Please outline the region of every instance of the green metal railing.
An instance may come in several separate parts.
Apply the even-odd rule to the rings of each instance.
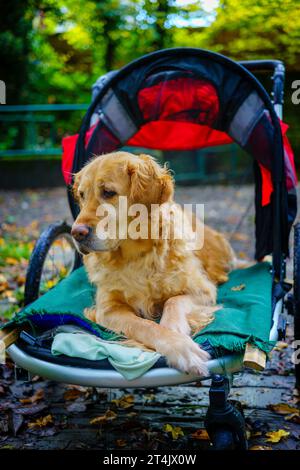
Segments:
[[[10,126],[16,129],[16,134],[23,125],[22,148],[17,148],[16,140],[13,136],[11,145],[4,149],[0,142],[0,158],[12,159],[19,158],[59,157],[62,153],[60,139],[57,138],[57,131],[58,121],[63,118],[61,112],[75,112],[87,110],[89,104],[47,104],[43,105],[0,105],[0,126],[5,129]],[[195,182],[199,181],[214,182],[226,179],[237,179],[241,173],[238,165],[240,150],[236,144],[202,149],[184,153],[184,157],[180,152],[172,152],[150,151],[162,162],[168,161],[175,174],[175,180],[179,182]],[[40,142],[40,136],[41,126],[48,126],[48,136],[46,141]],[[129,150],[136,152],[142,150],[125,147]],[[222,158],[225,164],[220,166]],[[73,131],[72,126],[67,130]]]
[[[0,105],[0,124],[12,126],[18,130],[23,125],[23,148],[17,148],[14,141],[10,148],[0,149],[0,157],[7,158],[37,156],[49,156],[62,155],[61,145],[57,143],[56,122],[57,122],[56,115],[57,112],[74,111],[86,111],[89,104],[47,104],[45,105]],[[49,138],[47,144],[39,144],[39,129],[41,124],[47,124],[50,128]]]

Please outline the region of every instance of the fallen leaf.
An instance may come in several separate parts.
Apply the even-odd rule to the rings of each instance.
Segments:
[[[146,401],[154,401],[155,399],[155,394],[145,394],[143,395]]]
[[[266,437],[268,437],[267,442],[277,443],[281,441],[284,438],[288,437],[290,434],[290,432],[280,429],[281,430],[266,433]]]
[[[249,240],[249,236],[246,234],[239,232],[235,232],[232,236],[232,238],[233,240],[245,242]]]
[[[24,285],[26,281],[26,277],[23,275],[18,275],[16,279],[16,281],[18,285],[19,286],[20,286]]]
[[[234,286],[230,289],[233,291],[241,291],[245,289],[246,287],[246,285],[244,284],[239,284],[241,285]]]
[[[272,404],[268,405],[268,408],[276,413],[283,415],[287,415],[293,413],[298,413],[299,415],[300,410],[297,408],[285,403],[279,403],[277,404]]]
[[[118,447],[122,447],[126,446],[127,442],[126,441],[122,439],[118,439],[117,441],[116,439],[116,444]]]
[[[4,275],[0,274],[0,293],[8,289],[9,285],[7,280]]]
[[[44,285],[46,287],[44,288],[50,289],[54,287],[57,282],[54,280],[49,280],[47,281],[46,281]]]
[[[28,398],[25,398],[18,400],[22,403],[27,404],[31,403],[35,403],[43,399],[44,397],[44,390],[42,389],[38,389],[34,394],[34,395]]]
[[[192,438],[198,440],[209,440],[209,436],[206,430],[204,429],[197,429],[191,436]]]
[[[18,264],[18,260],[14,258],[10,257],[9,257],[5,258],[5,260],[6,264],[13,265],[14,265]]]
[[[82,393],[80,390],[76,389],[69,389],[71,390],[67,390],[64,394],[64,396],[63,396],[66,401],[71,401],[76,400],[80,395],[81,397]]]
[[[45,427],[49,424],[52,424],[53,422],[53,418],[51,414],[49,414],[44,417],[40,418],[39,417],[36,421],[28,423],[28,428],[31,429],[35,429]]]
[[[171,434],[173,440],[177,440],[179,436],[184,436],[184,434],[181,428],[182,427],[173,426],[170,424],[165,424],[163,428],[163,431]]]
[[[250,446],[249,450],[257,450],[255,451],[259,450],[257,451],[264,450],[272,450],[272,448],[268,446],[259,445],[255,445],[251,447]]]
[[[112,421],[117,418],[117,414],[113,411],[111,410],[107,410],[105,414],[101,416],[94,418],[91,421],[90,419],[90,424],[94,425],[105,424],[108,422]]]
[[[285,416],[284,420],[298,424],[300,424],[300,416],[299,412],[297,413],[293,413],[290,415]]]
[[[276,344],[275,348],[274,349],[274,350],[279,351],[280,351],[287,348],[288,346],[288,344],[282,341],[278,341]]]
[[[117,407],[125,409],[132,407],[134,404],[134,396],[132,395],[124,395],[119,399],[113,399],[111,402],[115,404]]]

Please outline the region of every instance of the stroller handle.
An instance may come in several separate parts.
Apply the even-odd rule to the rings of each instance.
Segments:
[[[283,115],[284,91],[285,71],[285,67],[283,62],[279,60],[250,60],[248,61],[240,61],[239,64],[243,66],[251,72],[268,71],[272,72],[273,74],[271,77],[273,81],[273,89],[271,95],[273,104],[277,115],[281,120]]]

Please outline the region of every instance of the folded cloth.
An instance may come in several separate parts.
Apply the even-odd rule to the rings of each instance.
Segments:
[[[108,359],[112,366],[128,380],[132,380],[141,376],[151,368],[161,356],[156,352],[148,352],[135,347],[127,347],[115,341],[107,341],[100,338],[77,327],[70,327],[68,324],[67,327],[59,327],[56,331],[51,349],[52,354],[57,355],[63,354],[73,357],[77,357],[85,359],[99,361],[97,360]]]
[[[200,345],[208,342],[219,357],[228,352],[243,352],[247,343],[252,344],[267,353],[273,348],[274,342],[269,342],[269,336],[272,325],[272,308],[271,304],[272,286],[272,280],[269,263],[263,262],[246,269],[236,270],[230,273],[229,280],[218,288],[218,303],[223,306],[215,314],[215,320],[192,338]],[[13,326],[28,324],[39,331],[53,328],[65,324],[74,324],[86,330],[104,340],[121,342],[124,337],[113,332],[87,319],[84,315],[84,308],[94,306],[95,288],[89,282],[84,267],[80,267],[56,286],[34,302],[19,312],[8,325]],[[136,357],[140,357],[140,352],[135,351]],[[130,349],[126,347],[126,354],[130,354]],[[111,361],[117,360],[111,355]],[[142,357],[153,357],[146,354]]]

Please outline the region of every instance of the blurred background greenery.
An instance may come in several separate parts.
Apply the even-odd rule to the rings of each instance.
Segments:
[[[118,69],[134,59],[152,51],[169,47],[199,47],[219,52],[237,60],[274,58],[283,60],[287,68],[286,93],[284,119],[291,127],[289,133],[296,155],[300,149],[298,107],[291,103],[291,82],[300,76],[300,0],[99,0],[9,0],[1,0],[0,33],[0,79],[7,83],[7,105],[50,104],[67,103],[71,104],[90,103],[91,87],[99,76],[112,69]],[[54,129],[50,117],[40,117],[40,129],[34,145],[47,146],[51,140],[58,145],[64,134],[77,132],[84,111],[56,112]],[[0,149],[23,148],[27,139],[23,124],[12,118],[8,126],[7,119],[0,123],[1,140]],[[26,116],[27,134],[36,132],[32,127],[27,131],[31,117]]]

